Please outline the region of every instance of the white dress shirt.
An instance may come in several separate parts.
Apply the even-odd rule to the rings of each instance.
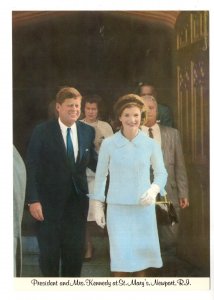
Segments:
[[[70,127],[68,128],[71,128],[71,138],[73,145],[75,160],[76,161],[78,153],[78,141],[77,130],[76,123],[75,123]],[[66,138],[67,133],[67,129],[68,127],[61,122],[60,117],[58,120],[61,130],[63,138],[65,145],[65,147],[67,147]]]
[[[153,125],[154,126],[149,127],[142,125],[141,129],[142,129],[143,132],[149,136],[149,128],[152,128],[152,133],[155,140],[161,145],[161,139],[160,128],[158,124],[157,123]]]

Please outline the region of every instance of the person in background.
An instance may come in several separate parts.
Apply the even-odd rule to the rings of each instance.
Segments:
[[[103,121],[99,119],[99,113],[101,109],[102,101],[101,97],[98,95],[88,95],[83,98],[83,105],[84,117],[81,121],[91,126],[95,129],[95,140],[94,142],[96,150],[98,154],[102,142],[105,138],[112,135],[113,133],[112,127],[108,123]],[[93,246],[91,236],[90,228],[89,223],[86,229],[86,244],[85,261],[90,261],[93,255]],[[95,173],[91,170],[88,167],[86,171],[89,191],[89,194],[93,193],[94,187]],[[89,202],[88,222],[95,221],[94,214],[94,206],[92,201]]]
[[[106,198],[107,206],[107,229],[109,238],[110,248],[111,271],[114,277],[125,277],[130,275],[138,277],[142,277],[147,275],[146,270],[151,267],[158,268],[162,266],[155,211],[155,198],[158,193],[164,193],[164,187],[166,183],[167,175],[164,165],[160,146],[141,131],[140,127],[145,118],[145,106],[140,96],[133,94],[128,94],[118,99],[114,108],[120,130],[112,136],[105,139],[102,144],[100,149],[95,179],[95,183],[94,194],[90,196],[90,201],[94,201],[95,205],[95,220],[100,227],[104,228],[105,224],[105,216],[104,207]],[[154,181],[150,182],[150,160],[155,171]],[[108,174],[110,178],[107,198],[105,195],[105,187]]]
[[[13,216],[14,248],[14,277],[20,277],[22,273],[22,241],[21,228],[24,206],[25,201],[26,181],[26,168],[23,160],[19,153],[13,144]]]
[[[158,103],[158,108],[157,123],[158,123],[165,126],[173,127],[173,119],[172,114],[168,106]],[[140,83],[138,87],[138,95],[142,97],[147,95],[154,96],[157,100],[157,92],[154,85],[150,83]]]
[[[142,131],[149,136],[156,140],[162,149],[163,156],[165,167],[168,173],[168,177],[167,182],[165,189],[167,193],[167,197],[171,200],[176,210],[179,220],[180,209],[183,209],[189,206],[188,193],[188,182],[182,147],[180,137],[179,131],[173,128],[164,126],[158,123],[157,122],[157,109],[158,107],[156,99],[152,96],[148,96],[141,97],[147,108],[147,118],[146,122],[142,127]],[[172,225],[158,225],[159,236],[162,253],[165,253],[167,255],[176,255],[177,236],[178,232],[179,223]]]
[[[26,164],[27,174],[27,183],[26,200],[29,206],[29,210],[31,214],[38,222],[38,241],[40,253],[40,267],[44,277],[80,277],[84,253],[86,224],[88,211],[88,189],[86,173],[86,168],[88,167],[95,171],[97,162],[97,154],[94,148],[94,143],[95,133],[94,128],[78,120],[81,110],[81,103],[82,97],[78,90],[72,87],[65,87],[60,89],[56,96],[56,109],[58,113],[58,119],[51,119],[36,126],[34,130],[28,147]]]
[[[54,118],[58,119],[58,113],[56,109],[56,103],[55,99],[53,100],[50,102],[49,101],[47,113],[48,117],[47,119],[50,120],[50,119],[54,119]]]

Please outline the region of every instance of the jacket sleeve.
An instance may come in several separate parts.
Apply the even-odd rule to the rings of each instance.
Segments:
[[[97,152],[96,152],[94,143],[95,137],[95,131],[93,127],[90,128],[92,132],[91,142],[92,140],[90,150],[90,160],[88,166],[88,168],[92,170],[94,173],[96,170],[98,157]]]
[[[23,214],[25,196],[26,184],[26,168],[21,156],[15,147],[14,145],[13,148],[13,202],[14,222],[14,235],[15,237],[19,237],[21,233],[21,225]]]
[[[39,126],[34,129],[34,130],[29,143],[27,151],[26,166],[27,175],[26,194],[26,199],[27,203],[31,203],[38,202],[40,198],[38,188],[38,184],[37,180],[38,176],[38,170],[40,161],[40,157],[42,145],[42,131],[40,126]]]
[[[165,195],[166,194],[165,190],[165,186],[167,181],[167,172],[164,165],[163,157],[160,145],[156,142],[154,140],[153,147],[153,151],[151,157],[151,161],[152,167],[154,174],[154,179],[153,183],[157,184],[160,188],[160,193],[161,195]]]
[[[99,152],[98,161],[95,178],[94,193],[90,195],[89,196],[90,200],[98,200],[102,202],[106,201],[105,200],[105,191],[108,173],[109,167],[109,163],[110,157],[108,149],[108,144],[105,139],[102,144]]]
[[[181,142],[180,135],[177,129],[175,132],[175,178],[177,186],[178,194],[178,198],[188,198],[188,182],[187,175],[184,158]]]

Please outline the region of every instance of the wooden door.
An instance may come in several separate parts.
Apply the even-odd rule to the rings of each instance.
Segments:
[[[178,253],[183,258],[197,266],[205,270],[205,275],[209,275],[210,253],[210,238],[209,181],[210,183],[209,174],[209,43],[209,28],[208,21],[209,15],[207,11],[181,12],[177,20],[175,29],[176,33],[176,69],[177,91],[177,120],[178,128],[181,133],[189,181],[190,197],[190,207],[182,212]]]

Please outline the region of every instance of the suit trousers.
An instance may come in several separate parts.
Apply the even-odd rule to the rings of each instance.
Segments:
[[[40,252],[40,256],[39,260],[40,266],[43,276],[48,277],[80,277],[84,253],[85,243],[86,219],[82,211],[80,203],[77,197],[72,197],[66,204],[62,217],[59,221],[45,220],[40,223],[38,233],[38,241]]]

